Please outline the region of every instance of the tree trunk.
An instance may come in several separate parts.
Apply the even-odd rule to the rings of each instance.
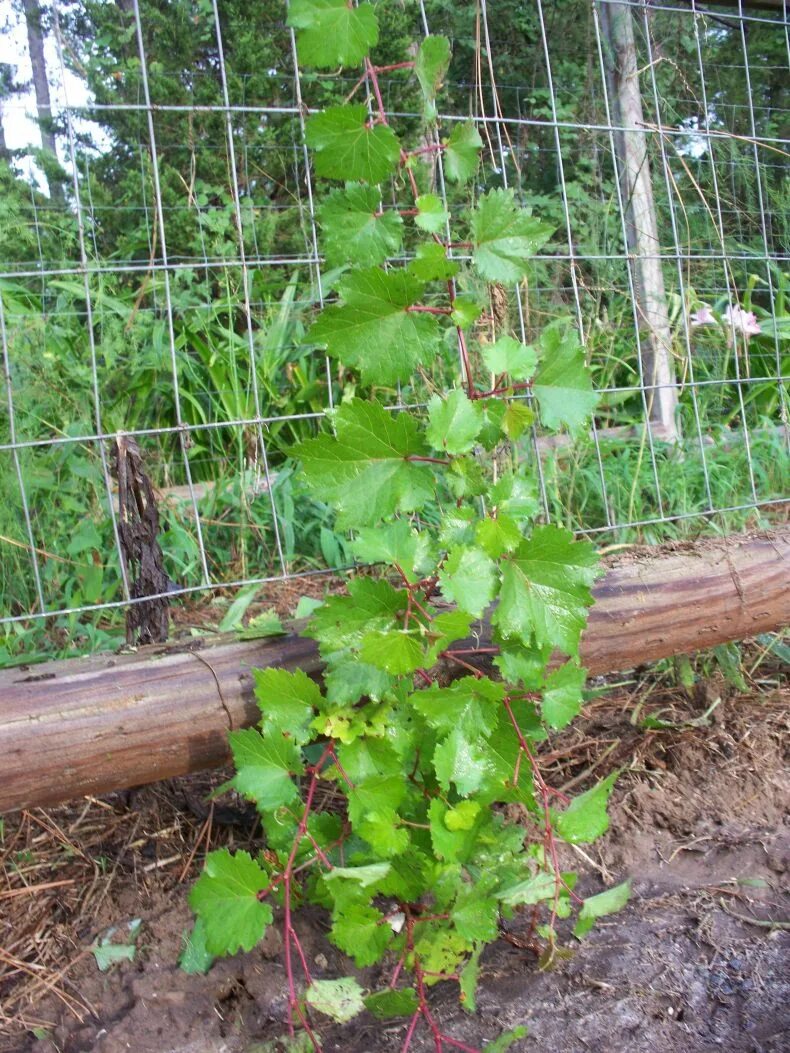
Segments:
[[[64,203],[63,187],[54,174],[58,166],[58,162],[50,94],[44,48],[44,41],[42,27],[42,10],[38,0],[22,0],[27,29],[28,48],[32,69],[32,77],[36,101],[38,120],[43,150],[53,157],[46,173],[52,201],[60,206]]]

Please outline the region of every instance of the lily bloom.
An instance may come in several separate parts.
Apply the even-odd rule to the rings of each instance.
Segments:
[[[728,306],[725,312],[724,318],[727,323],[746,336],[756,335],[761,333],[761,328],[753,312],[748,312],[738,305],[733,306]]]
[[[717,324],[716,319],[712,312],[711,308],[706,305],[704,305],[690,315],[691,326],[694,327]]]

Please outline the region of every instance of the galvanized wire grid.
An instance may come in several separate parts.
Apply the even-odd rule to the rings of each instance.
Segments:
[[[790,498],[759,457],[787,458],[789,357],[783,352],[777,303],[789,255],[775,203],[788,169],[788,109],[764,92],[766,69],[750,60],[749,34],[758,29],[782,36],[789,60],[788,0],[780,13],[741,3],[728,7],[632,0],[589,0],[586,52],[586,92],[577,98],[558,27],[563,0],[532,0],[534,66],[519,85],[501,76],[497,65],[507,37],[496,0],[478,0],[474,25],[476,62],[468,85],[469,112],[440,113],[438,135],[472,115],[487,145],[481,186],[511,186],[527,204],[535,195],[528,170],[535,164],[554,170],[559,230],[549,250],[537,257],[533,277],[509,293],[512,332],[529,343],[552,316],[570,314],[587,348],[607,410],[581,441],[554,448],[536,425],[517,453],[532,464],[539,480],[545,518],[609,540],[656,539],[686,519],[722,529],[733,514],[776,509]],[[77,222],[76,257],[65,262],[44,257],[0,261],[0,292],[24,286],[40,289],[42,310],[37,338],[29,314],[0,298],[0,330],[6,391],[0,446],[15,492],[5,498],[19,512],[17,537],[0,539],[0,560],[10,545],[26,553],[30,600],[0,611],[0,624],[105,611],[134,603],[120,543],[109,450],[117,432],[105,423],[106,393],[111,380],[100,339],[107,310],[103,280],[126,276],[145,284],[133,312],[163,321],[162,352],[169,363],[170,422],[123,430],[139,440],[161,485],[180,479],[185,498],[167,528],[192,545],[193,560],[175,567],[172,597],[318,574],[335,569],[294,550],[291,498],[285,498],[280,470],[272,469],[272,429],[319,420],[333,404],[334,368],[322,358],[324,405],[302,412],[279,412],[262,380],[259,326],[271,306],[255,289],[259,274],[300,270],[309,277],[290,309],[306,313],[323,304],[328,289],[316,215],[316,193],[303,131],[315,87],[300,77],[293,31],[287,29],[291,66],[291,99],[247,97],[229,89],[220,0],[211,0],[222,105],[186,105],[152,97],[141,3],[132,1],[140,73],[138,101],[115,104],[73,103],[66,93],[66,60],[57,4],[51,24],[60,68],[49,73],[56,82],[64,166],[71,176],[69,203]],[[247,413],[230,414],[221,401],[210,420],[193,421],[184,413],[182,317],[214,310],[212,302],[189,303],[184,291],[194,270],[236,284],[243,332],[229,353],[248,366]],[[75,529],[87,518],[105,527],[115,551],[100,554],[106,570],[117,578],[113,596],[72,603],[48,568],[52,560],[79,563],[53,551],[53,539],[41,534],[41,493],[32,482],[43,465],[72,450],[100,469],[101,489],[72,511]],[[111,110],[140,115],[140,199],[134,207],[145,220],[149,245],[142,254],[103,259],[96,234],[114,205],[94,201],[91,168],[97,156],[81,149],[77,122]],[[21,360],[32,339],[42,351],[59,312],[81,323],[91,384],[91,428],[83,430],[20,420],[16,405],[29,375]],[[196,153],[221,150],[227,162],[227,200],[221,207],[232,219],[235,251],[213,249],[212,214],[197,205],[192,186],[186,206],[168,204],[160,179],[168,114],[222,114],[225,141],[195,144]],[[645,373],[646,318],[642,308],[623,142],[627,135],[642,141],[658,218],[658,242],[640,258],[659,260],[671,333],[671,385]],[[236,486],[240,525],[272,554],[268,564],[228,561],[213,545],[215,522],[206,511],[206,489],[195,477],[211,473],[212,448],[203,459],[194,452],[210,433],[242,436],[246,447]],[[303,245],[261,243],[252,217],[258,208],[245,121],[254,117],[263,126],[290,129],[287,205],[298,220]],[[731,313],[729,343],[721,364],[708,363],[690,312],[695,303],[740,304],[751,273],[759,276],[760,301],[774,335],[772,355],[753,356]],[[611,17],[614,8],[631,12],[643,124],[623,123],[612,75]],[[170,254],[168,232],[183,209],[200,212],[200,255]],[[722,443],[736,451],[743,471],[729,500],[719,484]],[[656,397],[669,387],[682,425],[675,436],[655,416]],[[669,484],[693,463],[699,474],[699,491],[679,505]],[[746,133],[732,130],[744,118],[723,87],[734,72],[745,80]],[[582,187],[578,174],[582,147],[611,183]],[[707,61],[710,40],[719,32],[732,42],[728,67]],[[418,116],[388,84],[387,106],[394,125]],[[679,19],[693,60],[682,72],[665,39],[676,40]],[[422,33],[443,30],[429,0],[419,0],[416,27]],[[630,376],[615,367],[624,330],[635,351]],[[81,300],[58,301],[60,282],[76,278],[82,286]],[[735,400],[725,435],[715,417],[717,401]],[[36,238],[48,221],[39,197],[31,193]],[[632,426],[615,427],[617,408],[631,399]],[[679,70],[671,100],[660,76],[671,66]],[[440,153],[436,164],[436,191],[448,202]],[[157,443],[167,444],[170,462],[156,464]],[[267,505],[265,537],[254,513]],[[724,236],[736,223],[743,238]],[[591,215],[602,225],[591,236]],[[606,323],[617,304],[617,325]],[[748,183],[755,199],[742,199]]]

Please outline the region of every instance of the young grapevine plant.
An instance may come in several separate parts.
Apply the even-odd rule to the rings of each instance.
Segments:
[[[438,132],[436,97],[450,61],[449,41],[439,35],[424,38],[413,61],[377,67],[368,56],[379,35],[375,9],[341,0],[292,0],[289,12],[302,65],[325,69],[360,65],[360,78],[347,103],[313,114],[305,124],[317,176],[337,184],[319,199],[318,214],[327,262],[342,269],[337,302],[321,310],[308,335],[361,390],[411,386],[445,370],[450,343],[457,347],[458,386],[432,393],[419,410],[393,409],[375,398],[347,398],[330,414],[331,430],[293,449],[310,490],[336,510],[338,529],[354,532],[353,550],[360,562],[384,568],[350,580],[347,595],[330,597],[313,612],[305,633],[317,642],[326,668],[322,688],[303,673],[270,668],[255,674],[260,726],[230,733],[237,791],[258,805],[266,845],[256,858],[245,852],[212,851],[189,899],[198,919],[187,954],[191,963],[254,948],[278,914],[282,924],[291,1049],[321,1049],[320,1020],[346,1021],[366,1010],[378,1018],[405,1017],[404,1052],[422,1026],[436,1050],[474,1048],[444,1033],[429,1007],[428,988],[442,980],[455,981],[465,1010],[474,1012],[480,955],[518,908],[530,908],[530,935],[552,956],[557,920],[576,913],[575,935],[585,934],[597,917],[624,905],[627,885],[582,900],[574,890],[575,875],[560,869],[558,843],[588,843],[605,831],[613,776],[572,800],[547,785],[536,760],[536,745],[579,712],[585,675],[577,656],[600,565],[592,546],[559,526],[540,524],[536,479],[507,452],[537,417],[546,430],[585,428],[596,402],[581,346],[569,321],[554,322],[531,347],[516,338],[491,307],[494,292],[525,277],[528,262],[553,233],[505,188],[478,194],[475,183],[482,143],[473,123],[455,123],[446,140]],[[316,979],[294,926],[294,911],[307,902],[330,913],[329,940],[361,968],[376,966],[372,991],[353,978]],[[399,140],[384,111],[380,79],[396,70],[412,69],[425,103],[418,147]],[[451,215],[435,188],[446,180],[463,206]],[[524,1032],[518,1028],[485,1047],[502,1051]],[[408,207],[382,207],[382,198],[400,195]],[[527,844],[524,817],[541,833]]]

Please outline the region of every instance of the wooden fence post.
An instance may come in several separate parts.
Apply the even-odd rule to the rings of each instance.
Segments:
[[[671,443],[678,438],[677,408],[678,400],[659,238],[657,218],[649,165],[631,8],[625,4],[604,2],[598,6],[609,50],[607,76],[607,85],[613,122],[617,127],[615,135],[622,201],[624,205],[629,258],[636,294],[636,307],[642,331],[641,348],[642,371],[646,392],[649,422],[656,436]]]

